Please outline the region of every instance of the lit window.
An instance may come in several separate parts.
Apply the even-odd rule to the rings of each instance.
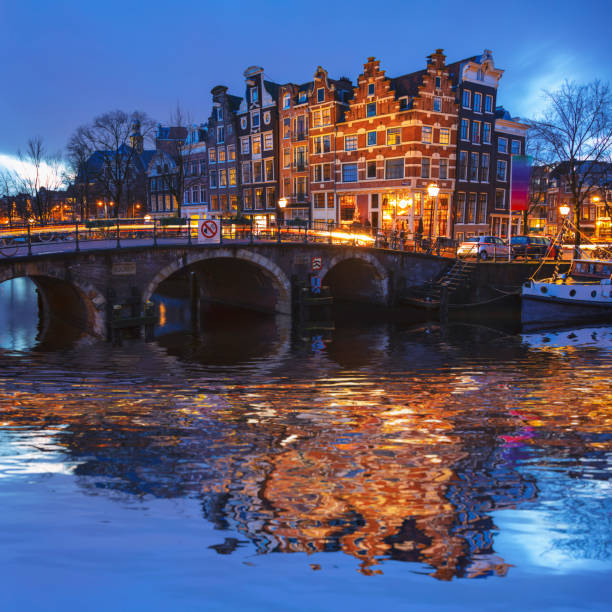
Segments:
[[[234,167],[230,167],[229,170],[229,185],[231,186],[235,186],[236,184],[236,168]]]
[[[215,163],[216,161],[216,149],[212,148],[210,149],[209,150],[209,159],[210,163]]]
[[[401,143],[401,128],[392,128],[387,130],[387,145],[396,145]]]
[[[439,134],[439,138],[440,144],[449,144],[450,142],[450,130],[447,128],[441,128]]]
[[[252,154],[255,155],[260,155],[261,153],[261,137],[258,135],[252,137]]]
[[[218,151],[218,162],[225,162],[226,160],[226,152],[224,148],[220,148]],[[196,173],[194,172],[193,172],[194,174]]]
[[[264,147],[263,145],[264,150],[268,151],[273,149],[273,133],[274,132],[270,131],[264,134]]]

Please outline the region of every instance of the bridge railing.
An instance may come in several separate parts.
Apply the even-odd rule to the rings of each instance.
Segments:
[[[81,222],[43,225],[28,225],[0,228],[0,259],[32,255],[106,248],[121,248],[125,246],[152,246],[172,244],[194,245],[198,243],[198,225],[196,221],[183,218],[150,219],[152,220],[119,218],[115,219],[94,219]],[[220,223],[220,243],[314,243],[417,252],[442,256],[456,256],[457,242],[444,238],[432,239],[410,236],[398,231],[373,231],[371,227],[355,224],[335,224],[296,220],[280,224],[272,224],[264,227],[244,218],[217,219]]]

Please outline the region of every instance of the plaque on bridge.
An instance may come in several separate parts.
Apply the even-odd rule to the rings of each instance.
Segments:
[[[112,275],[136,275],[136,262],[125,262],[123,263],[114,263],[112,266]]]
[[[206,244],[214,243],[216,244],[220,243],[221,229],[220,221],[213,219],[200,219],[198,222],[198,242]]]

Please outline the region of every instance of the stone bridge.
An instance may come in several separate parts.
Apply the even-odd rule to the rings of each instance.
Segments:
[[[291,314],[294,289],[300,283],[308,281],[313,257],[320,257],[322,266],[319,274],[336,299],[349,300],[387,306],[393,305],[397,296],[408,287],[421,284],[436,277],[452,263],[450,259],[413,253],[355,246],[311,243],[228,244],[219,245],[171,245],[141,246],[39,254],[0,260],[0,282],[19,277],[30,277],[39,287],[45,318],[58,317],[93,335],[105,336],[113,305],[131,302],[145,303],[164,284],[189,281],[189,287],[197,287],[198,298],[273,313]]]

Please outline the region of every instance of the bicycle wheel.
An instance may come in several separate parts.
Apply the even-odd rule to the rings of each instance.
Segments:
[[[8,237],[0,239],[0,252],[3,256],[7,257],[11,257],[17,254],[18,246],[13,237]]]

